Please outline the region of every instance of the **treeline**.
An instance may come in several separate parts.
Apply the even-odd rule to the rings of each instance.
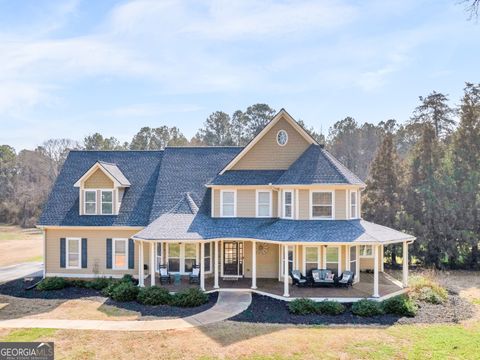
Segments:
[[[419,99],[419,104],[413,111],[410,119],[401,124],[392,119],[375,124],[370,123],[358,124],[352,116],[338,121],[329,129],[327,136],[300,121],[301,125],[315,138],[322,143],[344,164],[367,182],[368,187],[364,194],[363,215],[365,219],[414,234],[417,238],[410,254],[419,264],[439,267],[480,268],[479,244],[480,238],[480,84],[467,83],[458,106],[452,107],[447,95],[435,91]],[[209,116],[193,138],[188,140],[177,127],[142,128],[129,142],[121,143],[118,139],[97,133],[88,136],[80,143],[66,139],[50,139],[33,151],[23,150],[18,153],[8,145],[0,146],[0,222],[16,223],[26,227],[34,225],[51,186],[59,172],[68,152],[72,149],[101,150],[157,150],[167,146],[246,145],[270,120],[277,111],[266,104],[254,104],[244,111],[238,110],[231,115],[218,110]],[[402,250],[391,245],[386,251],[394,266]]]

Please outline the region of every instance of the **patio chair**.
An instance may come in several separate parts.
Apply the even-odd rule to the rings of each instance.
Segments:
[[[337,286],[342,286],[346,288],[350,287],[348,286],[353,286],[353,282],[355,274],[351,271],[344,271],[338,279],[337,282]]]
[[[292,282],[293,284],[298,286],[299,287],[304,287],[309,285],[309,283],[308,279],[304,276],[303,276],[299,270],[292,270],[294,271],[290,271],[290,277],[292,278]]]
[[[325,269],[315,269],[313,270],[312,271],[312,277],[311,281],[314,286],[334,286],[336,283],[337,279],[335,275],[331,270]]]
[[[197,265],[192,268],[192,271],[189,276],[189,283],[192,284],[199,284],[200,282],[200,267]]]
[[[172,283],[172,279],[171,275],[168,271],[166,265],[160,265],[159,268],[159,272],[160,284],[170,284]]]

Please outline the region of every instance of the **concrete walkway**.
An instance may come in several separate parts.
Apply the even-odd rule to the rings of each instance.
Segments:
[[[92,320],[79,320],[37,319],[22,318],[0,321],[0,328],[43,328],[66,329],[91,330],[124,331],[152,331],[182,329],[190,328],[205,325],[222,321],[232,317],[242,312],[247,309],[251,302],[251,296],[250,292],[220,292],[217,303],[211,308],[203,312],[184,318],[145,321],[139,320],[124,321]]]

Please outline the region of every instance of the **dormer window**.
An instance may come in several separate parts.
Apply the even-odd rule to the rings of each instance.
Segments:
[[[113,191],[111,190],[102,190],[101,193],[101,211],[102,215],[109,215],[113,214]]]
[[[97,213],[96,208],[96,190],[86,190],[85,193],[85,204],[84,213],[87,215],[94,215]]]

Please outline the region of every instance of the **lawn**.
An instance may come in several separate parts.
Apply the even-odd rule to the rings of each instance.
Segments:
[[[37,229],[23,229],[17,226],[5,225],[0,225],[0,267],[26,262],[42,262],[42,232]]]

